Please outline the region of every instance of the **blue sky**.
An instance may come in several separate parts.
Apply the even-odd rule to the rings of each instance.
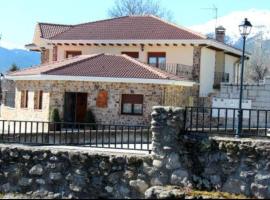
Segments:
[[[0,42],[0,46],[12,46],[22,47],[25,43],[31,43],[35,26],[37,22],[45,22],[69,24],[73,24],[108,18],[107,10],[112,6],[113,6],[114,0],[1,0],[0,7],[0,33],[2,33],[2,41]],[[163,6],[172,11],[174,18],[174,22],[186,26],[190,26],[204,23],[214,18],[214,14],[213,11],[205,9],[213,6],[215,4],[219,10],[218,16],[223,16],[228,14],[233,11],[253,9],[270,9],[270,0],[160,0]]]

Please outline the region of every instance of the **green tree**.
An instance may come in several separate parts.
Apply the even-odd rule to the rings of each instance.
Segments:
[[[162,6],[158,0],[115,0],[115,4],[112,8],[108,10],[108,13],[110,17],[118,17],[134,15],[154,15],[165,19],[169,21],[172,21],[173,16],[171,11],[170,11],[163,7]]]
[[[15,64],[12,64],[8,71],[11,72],[17,71],[21,69],[14,63]]]

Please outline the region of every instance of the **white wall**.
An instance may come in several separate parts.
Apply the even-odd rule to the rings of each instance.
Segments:
[[[86,55],[91,54],[105,53],[116,54],[121,54],[121,52],[126,51],[134,51],[139,52],[139,60],[143,62],[147,62],[148,54],[148,52],[166,52],[166,55],[167,63],[178,64],[182,64],[186,65],[193,66],[193,47],[191,46],[168,46],[170,47],[164,46],[147,46],[147,44],[144,48],[144,51],[141,51],[141,47],[140,45],[134,46],[68,46],[64,45],[62,46],[58,46],[58,60],[64,59],[65,57],[65,52],[68,51],[82,51],[82,54]]]
[[[200,79],[200,96],[202,97],[206,96],[210,93],[213,92],[214,77],[215,67],[215,59],[216,53],[215,51],[204,47],[201,51],[201,60]]]
[[[239,58],[232,56],[226,54],[225,57],[225,73],[229,73],[230,74],[229,78],[229,82],[232,83],[234,82],[236,74],[234,73],[236,73],[235,70],[235,62],[239,60]]]

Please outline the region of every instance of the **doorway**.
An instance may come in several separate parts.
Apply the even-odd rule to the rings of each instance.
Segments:
[[[82,123],[84,122],[87,111],[87,93],[80,93],[66,92],[65,95],[64,114],[64,118],[65,122],[73,122]]]

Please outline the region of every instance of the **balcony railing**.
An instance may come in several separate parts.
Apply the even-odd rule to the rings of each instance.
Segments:
[[[215,72],[214,81],[214,88],[216,89],[220,89],[220,84],[223,83],[228,83],[229,81],[229,73],[221,72]]]
[[[180,77],[181,78],[189,80],[193,80],[193,66],[191,66],[180,64],[172,63],[150,64],[147,63],[147,64],[165,71],[171,73]]]

